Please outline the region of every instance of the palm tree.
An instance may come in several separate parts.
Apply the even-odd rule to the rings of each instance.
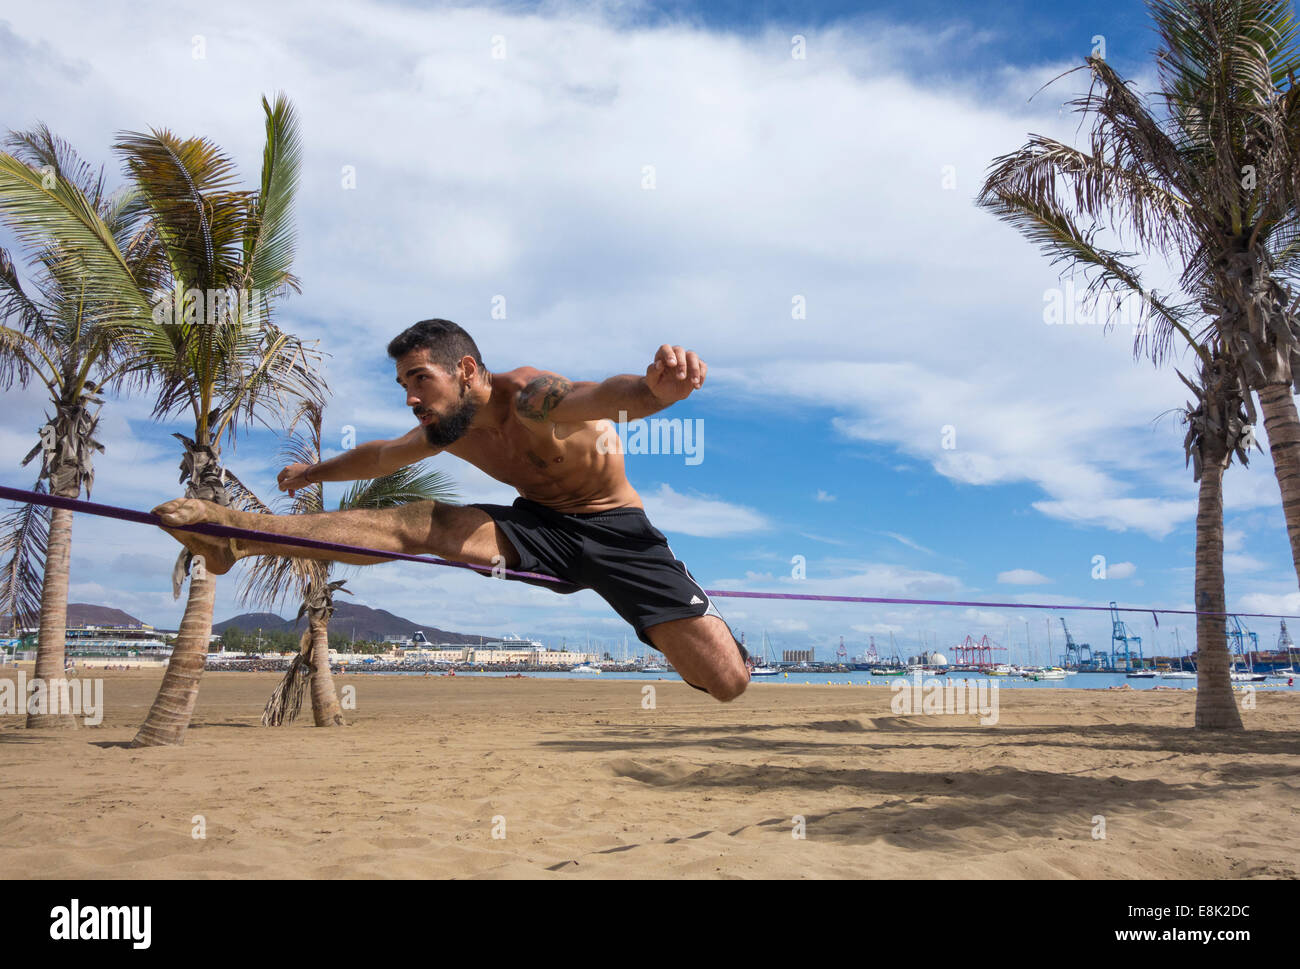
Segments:
[[[1274,0],[1205,0],[1191,3],[1147,0],[1162,42],[1157,54],[1165,113],[1159,121],[1103,58],[1086,58],[1093,84],[1086,96],[1069,102],[1081,113],[1096,115],[1087,152],[1036,134],[1021,149],[995,159],[976,201],[1037,244],[1052,260],[1093,273],[1087,293],[1139,298],[1144,318],[1135,333],[1134,354],[1147,353],[1158,366],[1179,346],[1191,347],[1209,384],[1190,384],[1206,412],[1237,413],[1223,368],[1234,368],[1248,419],[1254,418],[1250,389],[1260,393],[1298,578],[1300,574],[1300,423],[1290,391],[1300,344],[1300,325],[1284,282],[1300,272],[1300,89],[1278,89],[1294,73],[1297,30],[1285,3]],[[1221,474],[1236,445],[1227,432],[1208,425],[1189,453],[1201,461],[1197,548],[1197,598],[1223,602]],[[1096,240],[1100,225],[1106,224],[1182,268],[1177,293],[1166,296],[1145,285],[1130,252],[1102,247]],[[1227,677],[1210,676],[1208,690],[1198,691],[1197,727],[1239,726]],[[1202,626],[1198,616],[1198,657],[1212,669],[1229,662],[1222,621]]]
[[[329,665],[328,623],[334,611],[333,595],[344,590],[344,581],[331,581],[332,561],[261,555],[245,571],[240,594],[240,603],[272,607],[289,593],[302,598],[298,616],[309,620],[297,655],[267,704],[262,723],[272,727],[293,721],[300,707],[303,691],[309,683],[315,726],[338,726],[345,725]],[[339,502],[338,510],[391,508],[416,501],[454,501],[457,497],[448,478],[438,471],[419,473],[415,467],[407,467],[380,478],[355,482]],[[307,435],[290,434],[283,455],[292,463],[314,464],[321,461],[322,411],[316,404],[304,403],[293,422],[296,427],[301,420],[306,423]],[[290,501],[290,513],[309,514],[325,511],[322,483],[298,490]],[[271,510],[255,500],[246,503],[266,513]]]
[[[198,138],[181,140],[165,130],[122,135],[116,147],[145,204],[169,263],[171,288],[138,343],[161,389],[153,415],[160,419],[183,413],[194,419],[193,437],[174,435],[185,445],[180,474],[188,496],[229,506],[228,483],[239,484],[220,463],[221,443],[234,440],[237,427],[284,417],[297,400],[321,401],[325,386],[317,373],[319,354],[271,322],[274,298],[298,287],[291,270],[294,252],[293,202],[299,173],[299,134],[292,106],[280,95],[273,106],[263,99],[266,135],[260,191],[237,190],[235,165],[213,142]],[[182,550],[172,577],[176,597],[189,570],[190,588],[178,639],[157,697],[132,745],[180,744],[192,715],[211,634],[216,579],[203,568],[191,568],[194,556]]]
[[[1184,445],[1195,479],[1199,482],[1196,536],[1195,599],[1197,614],[1197,700],[1194,725],[1200,729],[1242,729],[1242,723],[1232,694],[1226,624],[1226,605],[1223,566],[1223,522],[1222,477],[1234,454],[1244,467],[1248,462],[1248,450],[1254,443],[1252,431],[1255,418],[1248,391],[1241,382],[1239,367],[1225,355],[1218,351],[1201,364],[1198,382],[1177,374],[1197,398],[1196,404],[1188,403],[1182,415],[1188,427]],[[1206,648],[1207,644],[1219,644],[1220,648]]]
[[[1138,329],[1135,351],[1147,350],[1157,364],[1168,354],[1173,335],[1206,343],[1212,333],[1238,368],[1242,385],[1258,394],[1279,485],[1296,573],[1300,580],[1300,422],[1292,390],[1300,391],[1300,301],[1292,303],[1290,283],[1300,278],[1300,87],[1296,87],[1298,26],[1286,0],[1146,0],[1162,43],[1156,52],[1164,113],[1159,120],[1102,58],[1086,58],[1093,82],[1088,95],[1070,102],[1079,112],[1096,114],[1089,153],[1036,134],[1020,150],[996,159],[977,202],[1017,227],[1054,257],[1096,271],[1089,293],[1102,286],[1141,297],[1154,325]],[[1095,243],[1096,224],[1104,220],[1182,267],[1179,288],[1188,299],[1176,303],[1144,288],[1130,253],[1102,248]],[[1072,198],[1077,214],[1093,220],[1093,228],[1082,229],[1060,195]]]
[[[14,154],[0,154],[0,214],[30,246],[33,275],[30,291],[23,286],[10,255],[0,248],[0,387],[37,379],[46,387],[52,411],[36,445],[21,464],[41,455],[38,489],[48,480],[50,494],[71,498],[90,496],[94,482],[93,452],[104,448],[94,437],[104,389],[131,377],[135,360],[127,337],[133,313],[114,295],[107,298],[87,281],[90,260],[83,257],[85,239],[74,245],[49,230],[50,223],[71,215],[94,240],[94,246],[120,262],[120,272],[131,285],[147,289],[160,271],[156,241],[143,221],[139,198],[129,190],[108,193],[102,168],[97,172],[42,124],[29,132],[11,132],[5,143]],[[72,511],[25,505],[7,516],[0,551],[6,558],[0,578],[0,611],[6,610],[16,625],[31,625],[39,612],[39,634],[35,676],[51,685],[64,678]],[[65,712],[28,713],[27,727],[73,727],[76,718]],[[46,218],[52,209],[59,213],[54,220]]]

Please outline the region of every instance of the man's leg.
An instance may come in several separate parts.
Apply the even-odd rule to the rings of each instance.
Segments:
[[[220,575],[229,570],[237,559],[252,555],[276,555],[373,565],[390,559],[243,539],[225,539],[165,528],[207,522],[283,535],[409,554],[429,554],[477,565],[493,565],[503,557],[506,568],[518,568],[519,553],[487,513],[477,508],[423,500],[392,509],[338,511],[296,515],[267,515],[242,512],[197,499],[175,499],[153,509],[161,518],[165,530],[197,555],[203,554],[207,571]]]
[[[740,654],[736,641],[724,620],[714,614],[693,617],[663,622],[647,627],[645,631],[657,649],[664,654],[674,669],[687,683],[700,686],[718,700],[729,701],[743,693],[749,682],[749,672]]]

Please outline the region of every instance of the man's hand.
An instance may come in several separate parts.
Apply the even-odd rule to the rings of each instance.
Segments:
[[[295,463],[285,467],[278,475],[278,486],[281,491],[286,491],[293,497],[296,491],[307,487],[313,484],[306,478],[307,472],[311,465],[300,463]]]
[[[695,352],[687,352],[682,347],[665,344],[659,348],[654,360],[646,372],[646,382],[655,397],[666,405],[683,400],[702,385],[707,373],[707,364],[700,360]]]

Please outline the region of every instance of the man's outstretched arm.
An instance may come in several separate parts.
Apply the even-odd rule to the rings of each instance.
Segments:
[[[441,451],[428,443],[422,426],[418,426],[398,439],[364,442],[333,458],[311,465],[297,463],[286,466],[278,475],[278,485],[281,491],[294,492],[309,485],[326,481],[353,481],[382,477]]]
[[[684,399],[703,384],[708,366],[693,352],[665,344],[659,348],[644,377],[629,374],[614,376],[602,382],[572,382],[554,373],[540,372],[519,391],[515,402],[518,413],[524,418],[540,422],[569,423],[607,418],[617,420],[622,415],[629,419],[644,418]]]

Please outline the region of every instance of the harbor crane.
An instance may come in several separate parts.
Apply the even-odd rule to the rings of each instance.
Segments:
[[[1120,620],[1116,601],[1110,601],[1110,608],[1113,627],[1111,657],[1113,670],[1119,671],[1119,657],[1123,655],[1124,663],[1123,670],[1127,672],[1135,668],[1141,668],[1144,664],[1140,637],[1132,634],[1128,631],[1125,623]],[[1135,646],[1137,653],[1137,667],[1132,664],[1132,651]]]
[[[1227,634],[1229,642],[1229,652],[1240,656],[1244,667],[1248,670],[1253,670],[1253,656],[1258,654],[1258,635],[1246,627],[1237,615],[1230,615]],[[1248,652],[1246,645],[1246,640],[1250,640],[1251,646]]]
[[[1066,624],[1064,617],[1060,617],[1066,639],[1066,652],[1062,658],[1062,666],[1067,669],[1090,670],[1107,669],[1109,666],[1105,652],[1095,656],[1089,643],[1076,643]]]

